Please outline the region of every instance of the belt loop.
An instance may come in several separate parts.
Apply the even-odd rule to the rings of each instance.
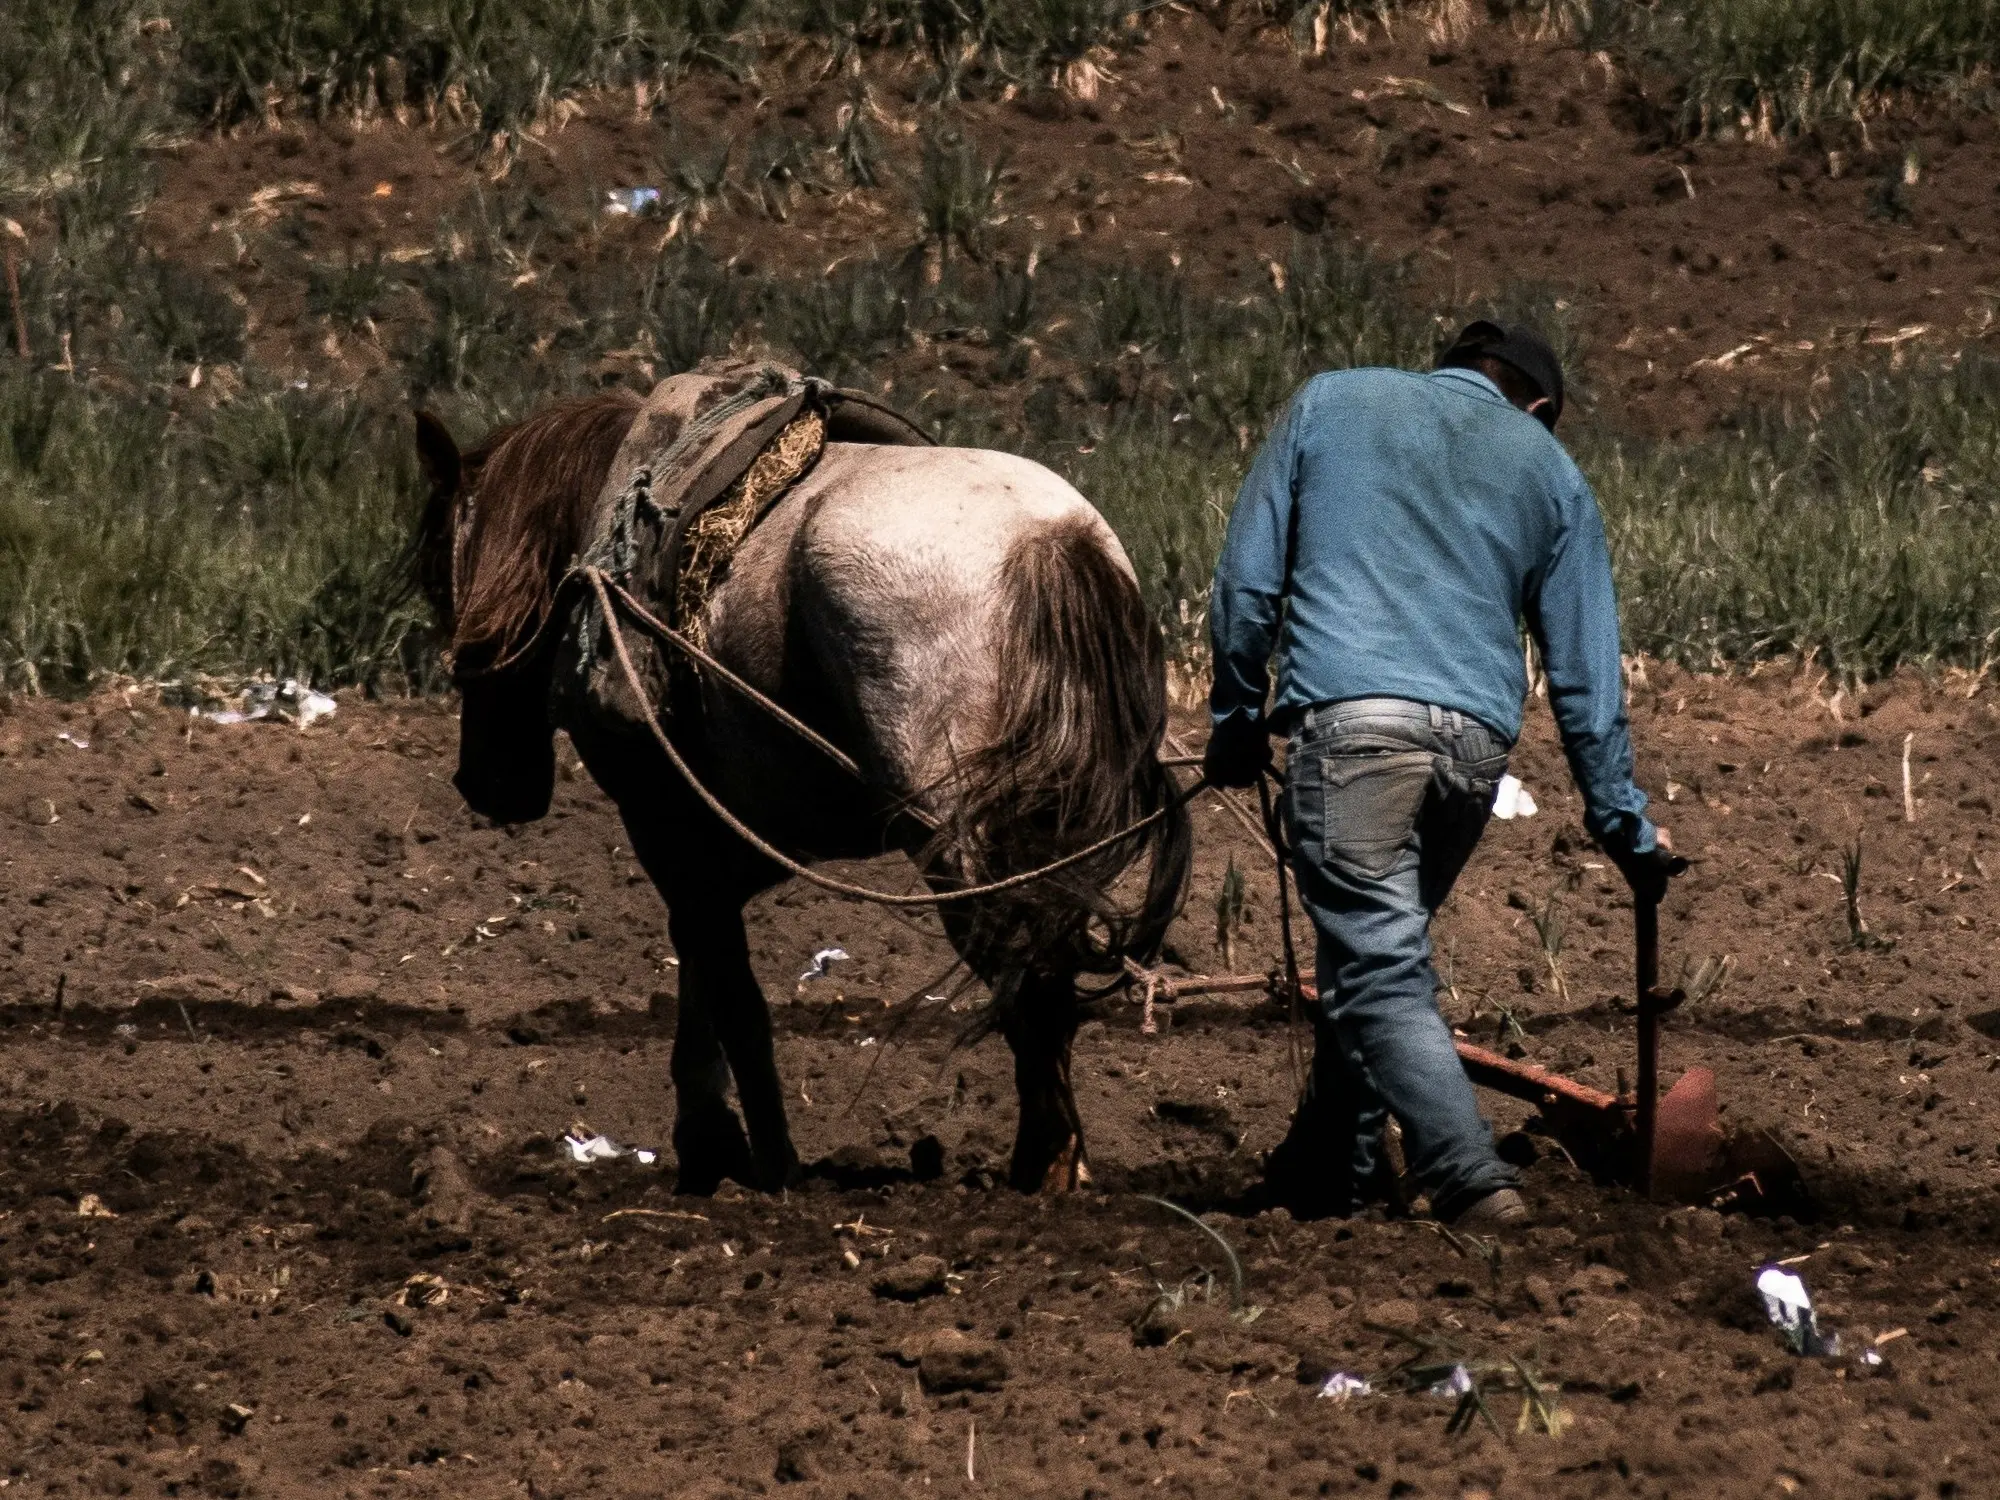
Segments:
[[[1442,728],[1443,720],[1443,710],[1436,704],[1427,705],[1430,725],[1433,732],[1437,732]]]

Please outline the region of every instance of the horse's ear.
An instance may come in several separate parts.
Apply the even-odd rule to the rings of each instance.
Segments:
[[[462,465],[460,452],[452,436],[441,420],[428,410],[419,409],[415,414],[415,435],[419,459],[435,494],[449,496],[456,494],[462,478]]]

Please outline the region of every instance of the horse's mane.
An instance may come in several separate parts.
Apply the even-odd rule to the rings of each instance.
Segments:
[[[471,527],[460,552],[453,592],[453,652],[462,658],[466,651],[487,646],[497,656],[527,640],[542,622],[561,574],[580,547],[611,465],[642,403],[632,392],[618,389],[557,403],[517,423],[496,430],[465,456],[461,506],[471,506]]]

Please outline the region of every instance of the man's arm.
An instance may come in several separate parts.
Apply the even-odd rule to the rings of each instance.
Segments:
[[[1576,488],[1565,506],[1563,525],[1547,568],[1531,585],[1525,611],[1530,631],[1542,653],[1551,705],[1574,778],[1585,799],[1586,826],[1616,861],[1653,851],[1657,832],[1644,815],[1648,797],[1633,784],[1633,754],[1624,702],[1617,603],[1601,514],[1589,487],[1577,475]]]
[[[1261,744],[1265,735],[1263,712],[1268,685],[1268,665],[1275,645],[1286,578],[1292,522],[1297,455],[1296,432],[1305,395],[1302,390],[1268,438],[1239,491],[1214,576],[1209,605],[1213,684],[1211,694],[1212,740],[1237,746]]]

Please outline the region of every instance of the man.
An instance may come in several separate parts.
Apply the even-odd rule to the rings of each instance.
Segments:
[[[1514,1170],[1499,1159],[1436,1003],[1428,924],[1481,836],[1520,723],[1526,688],[1521,621],[1541,650],[1549,696],[1590,830],[1637,891],[1658,897],[1673,866],[1669,839],[1643,816],[1647,798],[1633,784],[1614,589],[1602,521],[1588,484],[1552,434],[1565,399],[1559,358],[1533,330],[1480,321],[1462,331],[1431,374],[1366,368],[1319,375],[1299,392],[1241,486],[1211,593],[1212,726],[1204,769],[1215,786],[1250,786],[1270,763],[1269,733],[1289,734],[1284,807],[1302,898],[1318,933],[1315,1063],[1308,1093],[1270,1175],[1309,1180],[1312,1207],[1347,1214],[1381,1191],[1380,1135],[1387,1113],[1400,1122],[1407,1166],[1438,1218],[1480,1228],[1526,1220]],[[1275,706],[1266,717],[1267,672],[1275,648],[1280,670]]]

